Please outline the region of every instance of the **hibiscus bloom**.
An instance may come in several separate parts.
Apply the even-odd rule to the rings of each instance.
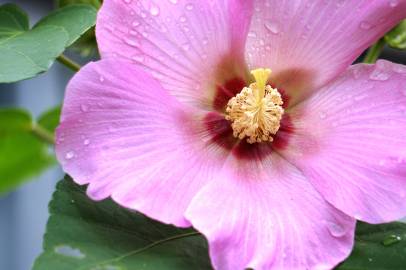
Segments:
[[[352,249],[356,219],[371,223],[389,222],[406,216],[406,133],[406,67],[381,60],[375,65],[350,65],[364,50],[406,16],[406,1],[372,0],[321,0],[194,0],[105,0],[97,21],[97,38],[103,60],[86,65],[68,84],[60,125],[57,131],[57,155],[64,169],[78,184],[88,184],[87,194],[93,199],[100,200],[110,197],[122,206],[139,211],[154,219],[181,227],[193,226],[207,237],[213,267],[221,270],[250,269],[330,269],[346,258]]]

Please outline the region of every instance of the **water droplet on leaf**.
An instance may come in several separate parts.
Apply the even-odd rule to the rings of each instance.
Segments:
[[[74,258],[79,259],[83,259],[86,257],[79,249],[73,248],[67,245],[64,245],[60,246],[56,246],[54,249],[55,253],[65,256]]]
[[[392,235],[394,234],[390,235],[382,241],[382,244],[385,246],[389,246],[397,243],[401,241],[402,240],[401,236],[397,235]]]

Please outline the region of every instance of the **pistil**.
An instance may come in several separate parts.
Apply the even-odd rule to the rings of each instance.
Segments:
[[[241,140],[246,139],[248,143],[265,142],[272,142],[274,136],[280,128],[280,124],[284,111],[282,107],[283,101],[281,96],[277,89],[271,87],[267,82],[271,73],[271,69],[256,69],[251,72],[255,79],[255,82],[243,88],[241,92],[228,101],[226,112],[226,119],[232,122],[233,135]]]

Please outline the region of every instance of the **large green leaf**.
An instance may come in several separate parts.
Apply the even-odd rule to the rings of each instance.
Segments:
[[[11,36],[15,34],[21,33],[27,31],[29,28],[29,23],[27,14],[17,6],[12,4],[6,4],[0,7],[0,39]]]
[[[364,223],[357,223],[356,239],[356,243],[353,251],[351,255],[341,266],[336,269],[341,270],[362,270],[366,269],[371,270],[401,270],[406,269],[406,224],[402,223],[393,223],[377,225],[371,225]]]
[[[35,175],[54,163],[53,155],[49,153],[47,145],[36,137],[32,132],[33,122],[29,114],[25,111],[14,109],[1,109],[0,112],[0,194],[12,190],[24,182],[30,177]]]
[[[74,5],[63,8],[52,13],[43,19],[29,31],[28,26],[28,19],[25,13],[15,5],[9,4],[0,6],[0,83],[17,81],[30,78],[40,73],[47,71],[54,61],[62,52],[82,35],[87,30],[95,25],[96,10],[92,7],[88,5]]]
[[[67,47],[71,45],[74,42],[84,33],[91,27],[94,26],[96,18],[96,9],[88,5],[71,5],[66,7],[59,9],[50,14],[46,17],[39,21],[34,28],[39,28],[45,26],[56,26],[61,28],[67,32],[69,36],[67,43],[64,45]]]
[[[50,204],[50,215],[44,241],[44,253],[36,260],[33,270],[47,270],[51,269],[66,270],[114,270],[125,269],[154,270],[211,269],[207,251],[206,240],[191,229],[180,229],[159,223],[140,214],[125,209],[118,206],[110,200],[99,202],[91,201],[85,194],[84,188],[76,186],[67,176],[66,179],[60,182]]]
[[[95,28],[93,27],[84,34],[71,46],[72,49],[80,53],[83,57],[87,57],[97,55],[98,51],[95,33]],[[102,0],[56,0],[57,7],[63,7],[76,4],[88,4],[93,6],[97,9],[101,8]]]
[[[390,46],[397,49],[406,49],[406,20],[404,20],[388,33],[385,36],[385,40],[388,44]]]

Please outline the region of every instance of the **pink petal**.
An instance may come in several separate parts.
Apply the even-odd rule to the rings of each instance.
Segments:
[[[130,1],[116,0],[106,0],[99,14],[97,24],[97,38],[102,57],[123,57],[129,59],[149,72],[160,81],[164,88],[184,102],[206,106],[211,106],[214,96],[214,88],[219,81],[223,82],[236,77],[245,77],[244,48],[250,20],[252,1],[238,0],[202,1],[180,0],[176,1],[164,0],[155,1],[147,0]]]
[[[257,148],[256,159],[242,160],[231,156],[224,166],[223,175],[208,184],[196,195],[186,213],[186,217],[192,222],[193,226],[203,233],[209,241],[210,254],[214,268],[218,270],[230,270],[252,268],[257,270],[330,269],[346,258],[352,250],[355,221],[327,203],[297,169],[281,158],[275,153],[271,155],[264,153],[261,148]]]
[[[294,108],[290,112],[295,130],[290,139],[289,145],[281,154],[303,171],[326,200],[345,213],[358,219],[372,223],[377,223],[393,221],[406,216],[406,67],[385,61],[380,61],[375,65],[354,65],[336,81],[328,85],[311,98]]]
[[[137,210],[158,220],[180,226],[190,226],[189,222],[184,219],[183,214],[190,201],[198,190],[211,179],[224,159],[225,152],[215,147],[208,148],[202,140],[204,134],[195,123],[200,114],[182,106],[161,87],[159,83],[140,69],[128,62],[111,59],[89,64],[78,73],[68,86],[62,116],[62,122],[57,131],[57,141],[56,152],[64,170],[80,184],[89,184],[88,195],[95,200],[100,200],[110,196],[122,206]]]
[[[262,67],[272,68],[273,72],[272,81],[274,85],[287,91],[295,103],[304,96],[324,85],[347,68],[364,50],[406,16],[406,0],[393,1],[387,0],[339,0],[335,1],[317,0],[256,0],[254,7],[255,12],[252,20],[252,24],[246,47],[249,65],[251,68]]]

